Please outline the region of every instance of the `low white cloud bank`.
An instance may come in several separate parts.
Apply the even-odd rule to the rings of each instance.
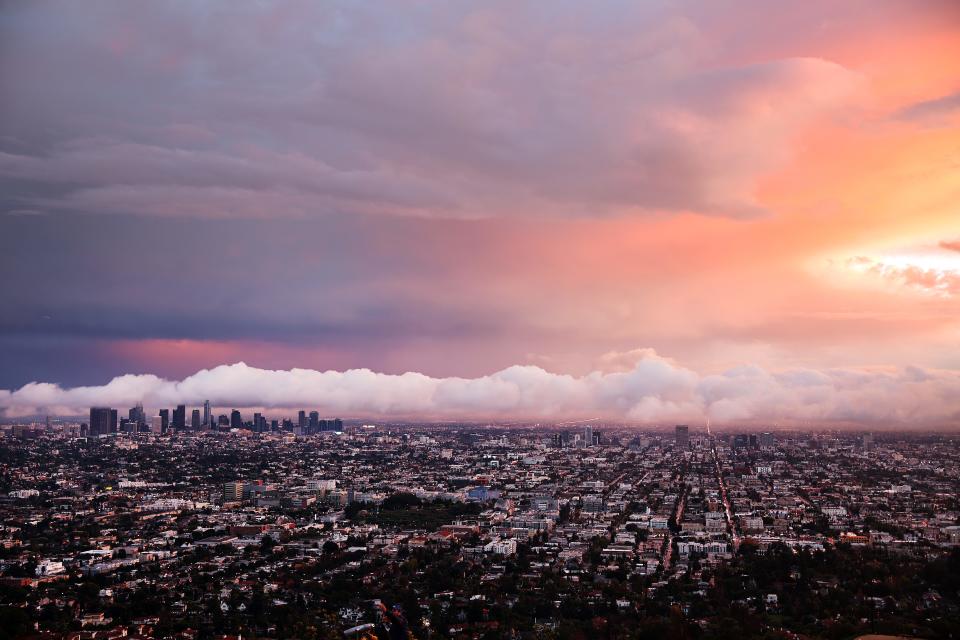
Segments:
[[[54,384],[33,382],[13,391],[0,390],[0,409],[8,416],[43,414],[78,415],[96,404],[124,408],[141,401],[147,407],[169,407],[179,403],[197,406],[208,399],[217,407],[293,409],[307,408],[347,417],[412,417],[446,419],[546,419],[590,416],[641,423],[710,420],[719,425],[762,421],[784,425],[827,424],[946,427],[960,425],[960,372],[914,368],[892,369],[801,369],[773,372],[754,366],[740,366],[720,374],[700,375],[648,350],[640,350],[632,367],[607,373],[596,371],[581,377],[551,373],[535,366],[513,366],[481,378],[435,378],[412,372],[394,376],[363,369],[324,372],[309,369],[265,370],[239,363],[202,370],[178,382],[149,375],[121,375],[102,386],[63,388]]]

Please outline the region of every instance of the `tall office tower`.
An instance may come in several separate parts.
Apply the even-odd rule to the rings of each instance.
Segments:
[[[602,432],[599,430],[594,430],[592,436],[594,445],[600,445],[602,436]]]
[[[191,426],[192,430],[196,431],[200,430],[201,426],[201,413],[199,409],[193,409],[191,416]]]
[[[174,430],[185,430],[186,426],[186,410],[185,405],[177,405],[174,411],[172,425]]]
[[[772,433],[768,432],[764,432],[760,434],[760,447],[766,449],[773,448],[775,443],[774,437]]]
[[[229,416],[222,414],[218,416],[217,423],[218,427],[229,427],[230,423]]]
[[[675,425],[675,443],[678,448],[686,449],[689,445],[689,429],[688,425]]]
[[[336,418],[334,419],[326,419],[318,421],[320,431],[325,432],[331,431],[332,432],[343,432],[343,424],[341,419]]]
[[[589,447],[593,445],[593,430],[592,426],[586,426],[584,429],[583,439],[585,446]]]
[[[563,440],[562,433],[556,433],[552,434],[552,443],[553,447],[558,448],[562,448],[563,444]]]
[[[169,409],[161,409],[159,412],[161,422],[160,431],[163,435],[168,431],[169,427]]]
[[[304,410],[300,410],[298,414],[298,424],[302,433],[303,428],[307,425],[306,417],[306,413]]]
[[[134,407],[129,409],[128,414],[129,421],[138,425],[146,423],[146,418],[142,403],[137,403]]]
[[[746,448],[749,442],[749,438],[747,434],[737,434],[733,439],[731,447],[735,449],[739,449]]]
[[[110,433],[117,433],[118,429],[118,411],[115,409],[111,409],[110,420]]]
[[[212,425],[211,405],[209,400],[205,400],[203,406],[203,425],[205,428]]]
[[[863,451],[868,452],[873,450],[874,446],[874,437],[872,433],[865,433],[862,437],[862,445]]]
[[[95,437],[110,433],[111,425],[111,417],[112,409],[105,407],[91,407],[90,412],[89,428],[88,432],[91,437]]]
[[[319,414],[316,410],[309,413],[309,433],[316,433],[319,429]]]
[[[749,434],[749,448],[754,449],[759,449],[759,440],[757,434]]]
[[[262,417],[261,413],[255,413],[253,420],[253,432],[261,432],[261,425]]]
[[[272,432],[277,432],[279,429],[279,422],[276,418],[270,422]]]
[[[234,410],[231,412],[230,423],[230,428],[241,429],[243,426],[241,414],[239,410]]]

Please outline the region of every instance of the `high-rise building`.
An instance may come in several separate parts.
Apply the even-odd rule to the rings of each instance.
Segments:
[[[588,447],[593,445],[593,427],[588,425],[584,428],[584,432],[583,437],[584,445]]]
[[[191,428],[195,431],[199,431],[201,427],[201,413],[199,409],[193,409],[191,416]]]
[[[128,416],[130,422],[139,425],[146,423],[146,416],[143,407],[141,403],[137,403],[134,407],[129,409]]]
[[[316,410],[309,413],[309,428],[311,433],[315,433],[319,428],[319,414]]]
[[[110,424],[110,433],[117,433],[118,429],[118,411],[115,409],[111,409]]]
[[[176,407],[173,414],[172,426],[174,430],[185,430],[186,426],[186,406],[181,404]]]
[[[212,422],[211,407],[209,400],[205,400],[203,406],[203,425],[206,429],[206,427],[212,426]]]
[[[689,446],[689,425],[675,425],[675,443],[678,448],[685,449]]]
[[[223,502],[234,502],[239,501],[243,498],[244,483],[240,481],[233,482],[228,482],[223,484],[222,498]]]
[[[90,412],[90,416],[88,432],[91,437],[96,437],[101,435],[105,435],[111,432],[111,420],[112,410],[107,407],[91,407]]]
[[[306,413],[304,410],[300,410],[298,414],[298,425],[302,431],[307,426]]]
[[[334,419],[326,419],[318,421],[320,431],[325,432],[343,432],[343,424],[341,419],[336,418]]]
[[[772,433],[768,432],[764,432],[760,434],[760,448],[766,449],[773,448],[775,443],[774,437]]]
[[[230,427],[234,429],[239,429],[243,428],[242,418],[241,414],[239,410],[234,410],[231,412],[230,423]]]
[[[168,431],[169,427],[169,409],[162,409],[159,411],[160,421],[160,432],[164,434]]]

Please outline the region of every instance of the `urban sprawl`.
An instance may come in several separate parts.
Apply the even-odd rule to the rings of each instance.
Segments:
[[[301,411],[293,419],[214,413],[208,403],[188,414],[184,404],[149,417],[139,404],[122,416],[109,407],[94,407],[85,421],[48,420],[0,425],[0,638],[219,638],[342,638],[346,629],[378,620],[374,604],[398,605],[415,638],[851,638],[871,633],[930,638],[960,638],[960,437],[947,434],[708,430],[684,425],[648,430],[597,422],[501,425],[366,423]]]

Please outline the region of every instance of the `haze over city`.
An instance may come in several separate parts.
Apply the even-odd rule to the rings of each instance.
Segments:
[[[286,413],[308,405],[337,416],[475,420],[607,419],[621,422],[955,429],[960,422],[960,155],[960,5],[950,1],[663,2],[312,3],[6,3],[0,12],[0,405],[4,417],[85,415],[90,406],[214,406]]]

